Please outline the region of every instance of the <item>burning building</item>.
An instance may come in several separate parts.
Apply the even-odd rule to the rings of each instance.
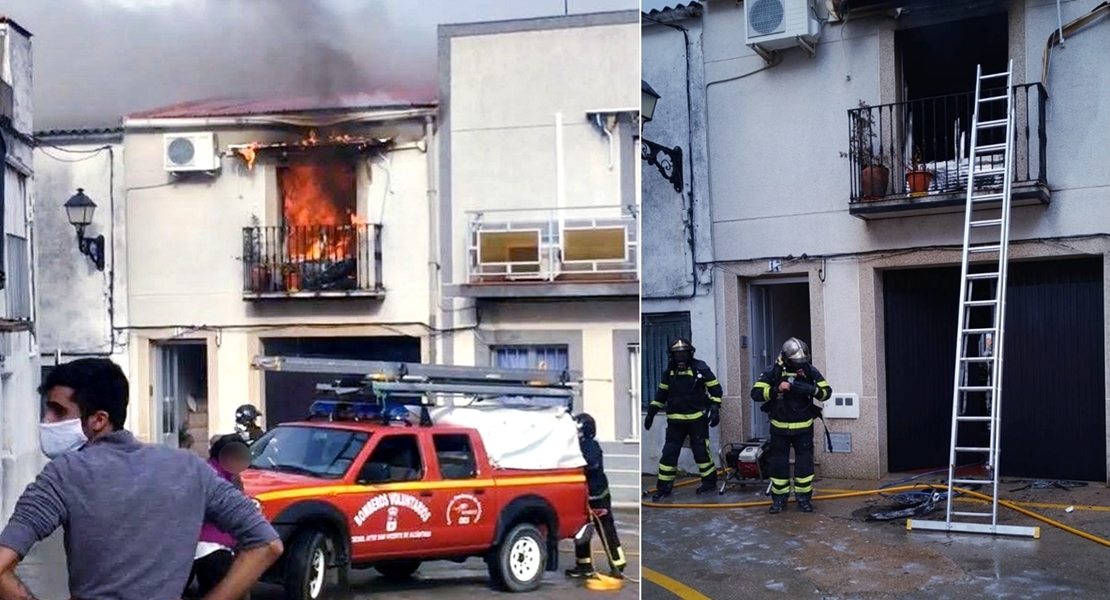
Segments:
[[[139,433],[148,439],[174,444],[183,419],[203,420],[210,431],[230,431],[236,406],[250,401],[261,409],[270,424],[304,417],[316,383],[312,377],[257,372],[249,367],[255,355],[271,353],[409,361],[428,360],[439,308],[433,270],[430,197],[436,104],[384,102],[370,96],[323,101],[311,99],[272,102],[197,102],[132,115],[124,121],[124,158],[130,192],[127,197],[129,302],[137,389],[153,389],[156,402],[137,397]]]

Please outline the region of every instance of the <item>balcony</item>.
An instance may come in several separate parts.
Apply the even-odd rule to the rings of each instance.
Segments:
[[[381,226],[374,224],[350,225],[264,226],[243,228],[244,258],[243,299],[383,297],[382,272]]]
[[[867,220],[958,212],[965,210],[970,148],[970,126],[974,93],[959,94],[849,110],[849,149],[851,179],[850,214]],[[1013,154],[1012,206],[1046,205],[1052,200],[1046,177],[1046,91],[1040,83],[1013,86],[1015,119]],[[1002,191],[1001,174],[976,178],[975,189],[981,192]],[[1003,119],[1006,111],[1001,101],[982,104],[981,121]],[[979,145],[1003,143],[1004,129],[980,130]],[[976,156],[977,169],[1002,167],[1002,153]],[[982,97],[1003,96],[1004,90],[983,90]]]
[[[638,228],[635,216],[624,206],[600,206],[594,207],[473,211],[468,213],[467,262],[466,283],[455,290],[461,296],[485,298],[548,297],[604,297],[637,295],[639,291],[639,265]]]

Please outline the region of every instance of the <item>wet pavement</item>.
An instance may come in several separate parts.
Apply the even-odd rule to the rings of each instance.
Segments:
[[[663,577],[649,573],[642,597],[646,600],[700,599],[729,600],[792,597],[849,600],[1004,598],[1036,600],[1110,598],[1105,571],[1110,549],[1058,528],[1000,507],[999,524],[1042,527],[1040,539],[994,537],[978,534],[950,535],[938,532],[907,532],[904,518],[886,522],[865,522],[865,515],[889,504],[877,495],[815,502],[816,513],[802,514],[792,502],[783,514],[769,515],[766,507],[710,509],[643,508],[643,565]],[[1101,483],[1071,490],[1045,489],[1001,493],[1003,499],[1041,504],[1027,509],[1104,539],[1110,539],[1110,492]],[[753,488],[728,490],[722,497],[715,494],[696,496],[692,487],[678,488],[666,503],[711,503],[767,500]],[[875,482],[824,480],[815,485],[817,496],[825,489],[875,489]],[[925,519],[943,519],[943,504]],[[964,510],[981,510],[960,502]],[[1064,512],[1067,506],[1078,507],[1072,513]],[[645,490],[655,482],[644,479]],[[1083,510],[1088,505],[1101,510]]]
[[[328,597],[336,600],[365,600],[381,598],[412,600],[449,597],[468,598],[499,597],[523,597],[491,590],[485,563],[479,559],[472,559],[461,564],[438,562],[424,564],[411,581],[392,584],[383,580],[372,570],[352,572],[350,590],[337,591]],[[640,569],[638,511],[617,509],[616,513],[618,528],[629,563],[626,573],[630,578],[622,590],[615,592],[598,592],[585,589],[579,581],[566,578],[561,571],[574,565],[573,547],[570,542],[561,542],[560,572],[546,573],[543,585],[536,591],[522,596],[530,600],[569,599],[594,599],[600,595],[610,599],[632,600],[640,597],[639,573]],[[17,574],[40,600],[64,600],[68,599],[64,551],[60,532],[36,547],[17,569]],[[282,591],[276,586],[260,584],[252,591],[251,600],[280,600]],[[595,565],[605,566],[605,558],[595,537]]]

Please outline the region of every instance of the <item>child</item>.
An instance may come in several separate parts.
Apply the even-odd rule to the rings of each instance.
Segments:
[[[591,520],[598,532],[610,566],[610,577],[621,578],[627,563],[620,542],[611,508],[611,500],[608,482],[603,465],[603,453],[600,445],[596,440],[596,422],[591,415],[583,413],[576,416],[580,448],[587,463],[586,467],[587,483],[589,490],[589,505],[591,509]],[[591,552],[591,536],[575,541],[576,567],[565,572],[568,577],[590,577],[594,575],[594,570]]]
[[[204,598],[226,575],[233,560],[233,552],[236,542],[232,536],[218,529],[214,524],[205,522],[202,528],[193,565],[193,576],[196,580],[198,597]],[[238,475],[250,465],[250,452],[247,446],[237,434],[227,434],[215,438],[211,446],[209,464],[218,474],[241,490],[244,488]]]

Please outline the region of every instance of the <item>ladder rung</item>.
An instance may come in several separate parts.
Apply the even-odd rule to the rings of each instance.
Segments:
[[[977,127],[984,129],[1003,127],[1008,124],[1008,119],[999,119],[997,120],[985,121],[977,123]]]
[[[1001,143],[999,144],[992,144],[980,146],[975,148],[976,153],[978,154],[986,152],[987,153],[993,153],[999,151],[1004,151],[1007,147],[1007,143]]]
[[[994,79],[996,78],[1007,77],[1011,74],[1007,70],[1007,72],[998,73],[994,74],[985,74],[980,76],[980,80]]]
[[[962,357],[961,360],[969,362],[989,362],[995,360],[995,357],[991,356],[982,356],[978,357]]]
[[[1010,95],[1003,95],[1001,96],[996,96],[985,98],[980,98],[980,103],[984,103],[988,102],[1001,100],[1005,100],[1009,99]]]
[[[1002,200],[1005,194],[999,193],[989,193],[976,196],[972,195],[972,202],[984,202]]]
[[[992,176],[1005,173],[1005,167],[995,167],[997,168],[992,168],[977,170],[972,171],[973,176],[978,177]]]
[[[970,253],[978,253],[993,252],[997,252],[1001,250],[1001,245],[987,245],[985,246],[976,246],[968,247],[967,250]]]
[[[963,305],[971,307],[980,306],[993,306],[998,304],[998,300],[997,299],[993,300],[986,300],[966,301]]]
[[[966,422],[987,422],[993,420],[993,417],[987,416],[957,416],[957,421]]]
[[[993,388],[990,386],[961,386],[958,388],[960,391],[975,392],[984,392],[993,391]]]
[[[1003,223],[1002,219],[987,219],[989,220],[972,221],[969,223],[971,227],[980,227],[999,226]]]
[[[954,449],[958,452],[988,452],[988,453],[994,450],[990,448],[966,447],[957,447]]]
[[[968,335],[974,335],[990,333],[994,333],[998,330],[995,328],[969,328],[963,330],[963,334]]]
[[[994,479],[952,479],[950,483],[955,484],[967,485],[990,484],[994,483]]]
[[[994,517],[993,513],[987,512],[980,512],[958,511],[952,511],[952,516],[971,517]]]
[[[984,273],[975,273],[967,275],[967,279],[972,280],[991,279],[1000,277],[1000,273],[996,272],[986,272]]]

